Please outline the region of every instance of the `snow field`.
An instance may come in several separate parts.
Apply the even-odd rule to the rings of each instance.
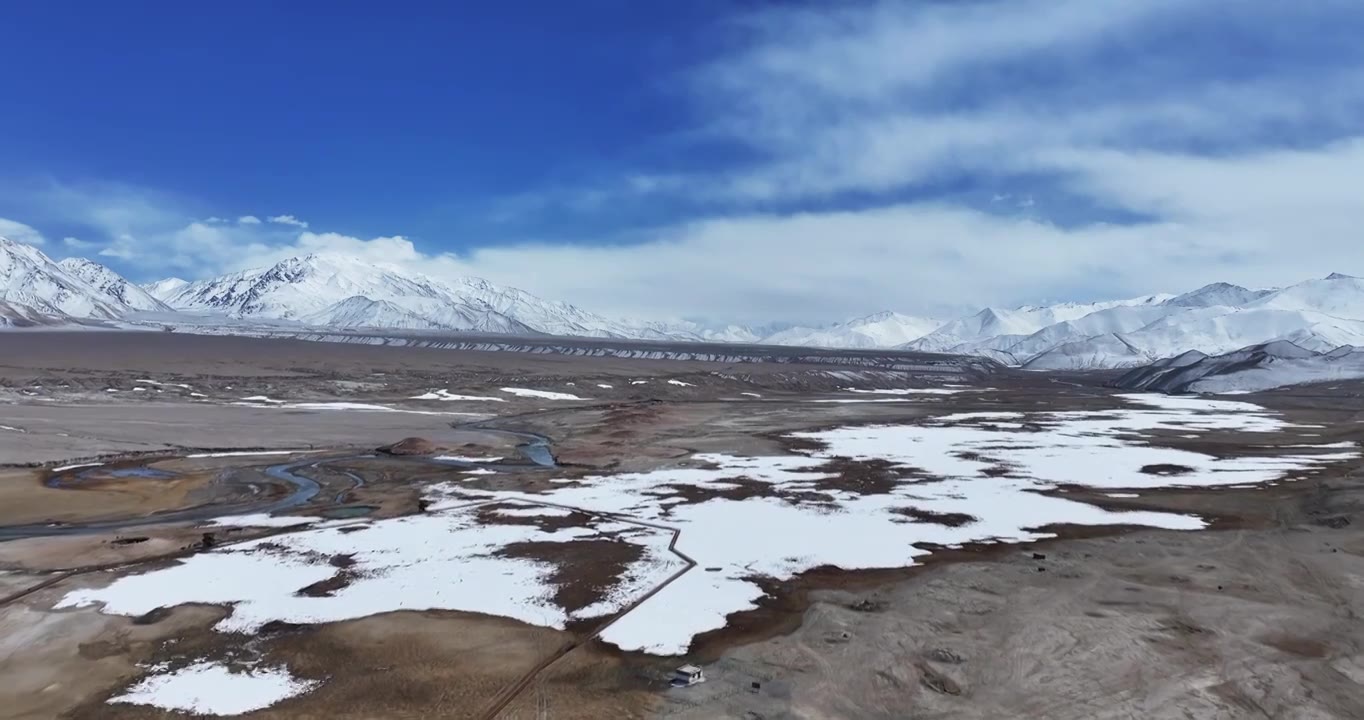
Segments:
[[[137,616],[157,607],[188,603],[231,604],[233,610],[216,628],[226,632],[252,632],[271,620],[306,623],[331,622],[401,609],[441,608],[493,614],[548,627],[617,611],[682,568],[681,560],[666,550],[673,533],[599,518],[589,526],[546,531],[532,525],[479,524],[470,503],[523,502],[495,513],[511,518],[564,517],[568,511],[535,503],[587,509],[679,529],[677,548],[699,564],[606,629],[601,638],[623,649],[666,655],[686,653],[696,635],[725,626],[728,615],[753,608],[764,593],[755,578],[789,579],[817,566],[830,565],[849,570],[904,567],[916,564],[924,543],[949,547],[978,542],[1023,542],[1050,537],[1047,526],[1125,524],[1189,531],[1205,526],[1199,517],[1168,512],[1112,511],[1047,493],[1071,484],[1103,490],[1118,498],[1146,488],[1240,486],[1283,481],[1301,472],[1360,456],[1355,444],[1294,445],[1278,456],[1224,458],[1146,444],[1144,435],[1153,431],[1266,433],[1292,427],[1281,419],[1250,403],[1147,395],[1124,395],[1127,406],[1099,411],[961,413],[933,418],[921,425],[859,426],[792,434],[791,438],[815,441],[821,449],[783,456],[694,455],[686,467],[558,480],[541,493],[476,489],[455,481],[430,487],[431,511],[424,515],[361,523],[361,532],[319,526],[190,557],[169,568],[119,578],[105,588],[73,591],[60,600],[59,608],[102,604],[105,612]],[[605,598],[571,615],[553,602],[552,565],[533,560],[498,556],[497,551],[513,543],[588,540],[625,529],[619,538],[642,545],[644,554]],[[885,462],[898,473],[870,489],[849,484],[830,463]],[[326,561],[337,554],[353,555],[350,584],[323,598],[296,593],[339,572]]]
[[[257,668],[241,671],[234,671],[219,663],[199,662],[174,671],[157,669],[122,693],[109,699],[108,703],[145,705],[173,711],[202,715],[237,715],[265,708],[283,700],[312,690],[321,683],[294,678],[285,668]]]

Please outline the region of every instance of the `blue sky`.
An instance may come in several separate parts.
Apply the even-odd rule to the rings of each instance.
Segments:
[[[1202,0],[991,0],[817,3],[710,0],[670,3],[587,0],[575,3],[434,4],[180,3],[23,4],[8,10],[7,61],[0,65],[0,232],[42,243],[47,253],[94,256],[132,278],[201,277],[311,251],[349,252],[439,275],[474,274],[603,312],[727,321],[827,321],[884,309],[944,315],[981,305],[1095,299],[1185,289],[1216,280],[1274,286],[1336,271],[1364,274],[1364,90],[1364,6],[1352,1]]]

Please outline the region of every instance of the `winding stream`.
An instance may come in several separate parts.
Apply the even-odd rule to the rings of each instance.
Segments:
[[[292,487],[292,491],[283,498],[220,505],[212,504],[154,513],[143,516],[73,523],[38,523],[0,526],[0,542],[28,538],[93,534],[174,522],[193,522],[236,515],[276,513],[309,504],[322,490],[321,484],[296,472],[302,468],[317,468],[359,459],[399,459],[367,454],[319,460],[297,460],[268,466],[262,471],[267,477]],[[404,457],[400,461],[439,465],[443,467],[544,469],[557,467],[548,437],[533,433],[479,427],[480,431],[504,435],[518,440],[516,448],[527,463],[522,464],[445,461],[416,457]],[[144,464],[112,469],[91,467],[72,472],[54,474],[44,480],[46,486],[59,489],[74,489],[94,475],[122,478],[144,478],[151,482],[175,478],[177,473],[151,467],[149,463],[164,461],[166,457],[158,457]],[[337,472],[348,478],[353,485],[340,491],[332,500],[332,506],[344,504],[346,495],[365,484],[364,479],[352,471],[336,468]]]

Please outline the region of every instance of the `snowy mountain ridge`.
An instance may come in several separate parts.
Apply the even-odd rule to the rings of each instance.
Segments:
[[[891,311],[884,311],[878,313],[818,328],[794,327],[775,333],[759,340],[764,344],[816,347],[867,348],[882,348],[893,347],[922,337],[944,324],[939,320],[902,314]]]
[[[109,269],[88,260],[73,258],[58,264],[37,248],[0,236],[0,301],[7,305],[6,317],[20,318],[22,322],[6,322],[5,325],[49,324],[68,318],[107,320],[119,318],[130,312],[148,309],[167,309],[156,300]]]
[[[564,302],[545,300],[523,290],[500,286],[479,278],[436,279],[407,269],[338,254],[315,254],[284,259],[272,265],[193,282],[172,278],[138,287],[102,265],[80,257],[54,262],[37,248],[0,237],[0,301],[4,306],[2,326],[23,326],[80,320],[109,321],[144,313],[174,324],[177,313],[193,313],[202,322],[284,322],[302,327],[367,328],[591,337],[672,342],[699,341],[865,349],[896,349],[978,355],[1030,369],[1082,369],[1138,366],[1193,350],[1216,355],[1275,341],[1287,341],[1317,353],[1345,345],[1364,346],[1364,279],[1338,273],[1277,289],[1256,290],[1218,282],[1180,295],[1152,295],[1113,301],[986,309],[948,322],[887,311],[824,326],[714,327],[687,321],[639,321],[605,317]]]
[[[1327,278],[1310,280],[1280,289],[1254,290],[1219,282],[1176,296],[1152,296],[1114,303],[1098,303],[1086,314],[1083,306],[1066,306],[1059,312],[1052,308],[986,309],[971,317],[948,324],[928,336],[901,346],[906,349],[983,355],[1031,369],[1090,369],[1138,366],[1193,350],[1215,355],[1277,340],[1286,340],[1318,352],[1349,344],[1364,344],[1364,280],[1336,272]],[[1044,321],[1072,315],[1025,333]]]
[[[601,337],[629,337],[618,324],[568,304],[546,301],[518,289],[500,287],[476,278],[463,278],[447,283],[420,274],[343,255],[315,254],[285,259],[269,267],[243,271],[183,285],[167,283],[162,286],[162,300],[177,310],[223,314],[231,318],[256,318],[300,321],[312,325],[348,328],[371,327],[398,327],[409,329],[581,335]]]
[[[608,318],[564,302],[543,299],[521,289],[500,286],[475,276],[441,280],[390,265],[378,264],[343,255],[315,254],[285,259],[269,267],[243,271],[193,283],[169,279],[145,286],[176,310],[220,314],[233,318],[278,319],[336,328],[388,328],[471,331],[527,335],[537,334],[647,340],[753,342],[761,337],[748,328],[736,326],[714,329],[687,322],[644,322]]]
[[[57,262],[58,266],[73,276],[79,278],[98,291],[105,297],[117,302],[119,306],[136,311],[165,311],[171,308],[142,288],[132,283],[108,268],[85,258],[71,257]]]

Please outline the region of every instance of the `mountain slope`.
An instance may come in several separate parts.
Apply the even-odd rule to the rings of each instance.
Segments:
[[[1058,344],[1032,357],[1021,365],[1030,370],[1082,370],[1121,367],[1151,362],[1153,357],[1118,334],[1109,333],[1077,341]]]
[[[1272,293],[1253,302],[1249,306],[1281,310],[1313,312],[1340,318],[1364,320],[1364,279],[1336,273],[1325,278],[1305,281]]]
[[[446,299],[448,295],[432,281],[419,277],[414,279],[396,270],[344,256],[309,255],[284,260],[269,267],[244,271],[185,285],[167,295],[165,302],[176,309],[215,312],[235,317],[255,317],[292,320],[315,313],[344,300],[358,296],[376,300],[392,300],[396,298]]]
[[[934,352],[955,351],[959,347],[971,347],[981,350],[1007,350],[1011,343],[994,341],[995,338],[1017,336],[1026,337],[1055,324],[1081,319],[1093,313],[1119,307],[1136,307],[1157,305],[1170,299],[1170,295],[1152,295],[1135,298],[1086,304],[1066,303],[1048,306],[1025,306],[1012,309],[986,308],[972,316],[947,323],[921,338],[902,345],[902,349]]]
[[[927,335],[941,325],[941,321],[887,311],[820,328],[796,327],[775,333],[760,340],[764,344],[815,347],[880,348],[894,347]]]
[[[52,260],[35,247],[0,237],[0,300],[15,308],[23,308],[43,316],[103,319],[115,319],[135,308],[122,304],[120,300],[93,286]],[[123,279],[104,268],[112,277],[107,279],[115,285]]]
[[[1346,344],[1364,344],[1364,280],[1335,273],[1327,278],[1311,280],[1281,289],[1255,290],[1225,283],[1215,283],[1178,296],[1156,296],[1087,306],[1071,305],[1010,310],[987,308],[974,316],[949,323],[930,335],[902,346],[906,349],[983,355],[1032,368],[1081,369],[1138,365],[1193,350],[1216,354],[1277,340],[1289,341],[1312,350],[1323,351]],[[1030,331],[1032,327],[1056,318],[1064,318]]]
[[[1274,293],[1276,290],[1254,290],[1231,284],[1219,282],[1207,285],[1196,290],[1176,296],[1163,304],[1169,306],[1184,307],[1242,306]]]
[[[67,323],[68,317],[48,315],[22,305],[13,305],[6,302],[0,301],[0,328],[20,328],[59,325]]]
[[[187,281],[177,277],[173,277],[141,285],[142,289],[155,298],[164,302],[167,298],[172,296],[185,286],[189,284]]]
[[[386,328],[427,330],[472,329],[473,319],[467,319],[463,322],[442,322],[404,308],[392,302],[372,299],[361,296],[353,296],[321,310],[301,317],[300,321],[310,325],[351,328]]]
[[[1252,392],[1300,384],[1364,378],[1364,350],[1346,345],[1327,353],[1315,352],[1286,341],[1280,340],[1246,347],[1221,355],[1196,357],[1182,364],[1158,363],[1132,370],[1113,382],[1116,387],[1135,390],[1153,390],[1173,393],[1188,392],[1213,393]]]
[[[636,337],[630,327],[564,303],[543,300],[522,290],[501,287],[474,277],[445,282],[391,266],[372,263],[348,256],[317,254],[283,260],[275,265],[175,287],[173,283],[165,283],[167,303],[177,309],[221,314],[235,318],[259,318],[292,320],[335,327],[398,327],[411,329],[460,330],[502,333],[574,335],[600,337]]]
[[[97,291],[104,298],[114,304],[133,311],[168,311],[169,307],[142,288],[132,283],[103,265],[83,258],[71,257],[58,262],[58,266],[71,275],[80,279]]]

